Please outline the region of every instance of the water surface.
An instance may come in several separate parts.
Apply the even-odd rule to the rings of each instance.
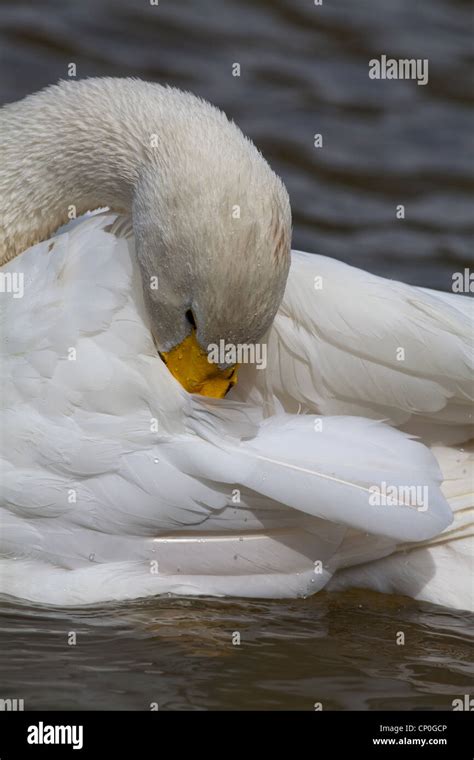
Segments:
[[[240,601],[225,599],[186,599],[166,598],[64,611],[4,600],[0,608],[2,695],[25,699],[25,709],[149,710],[154,702],[161,710],[248,709],[257,710],[282,709],[313,710],[316,702],[324,709],[451,709],[451,700],[472,691],[473,616],[407,600],[354,590],[341,594],[322,593],[304,601]],[[405,633],[405,645],[396,645],[399,633]]]

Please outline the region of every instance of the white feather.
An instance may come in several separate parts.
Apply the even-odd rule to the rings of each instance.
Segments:
[[[473,346],[474,302],[468,297],[439,293],[384,279],[323,256],[294,252],[286,292],[268,339],[268,367],[264,370],[241,372],[240,398],[248,398],[255,385],[265,398],[275,394],[288,411],[304,410],[324,414],[348,414],[388,420],[394,425],[409,425],[406,429],[415,434],[426,433],[430,424],[430,438],[435,442],[459,443],[472,437],[473,374]]]
[[[357,355],[375,350],[369,344],[382,323],[388,331],[389,313],[369,330],[369,314],[361,310],[360,345],[342,365],[347,378],[334,376],[331,350],[337,350],[343,362],[350,337],[360,329],[353,311],[350,320],[332,303],[333,314],[308,316],[306,309],[292,314],[289,304],[297,305],[291,282],[270,343],[269,356],[276,350],[281,372],[269,368],[262,391],[255,384],[244,403],[229,398],[221,402],[192,398],[181,389],[156,354],[145,317],[132,243],[107,232],[116,215],[102,214],[70,226],[63,233],[28,250],[3,268],[25,272],[25,298],[1,298],[2,396],[0,551],[0,591],[54,604],[87,603],[164,593],[288,597],[313,593],[358,565],[398,555],[402,546],[432,542],[449,524],[453,515],[440,489],[441,475],[434,456],[421,443],[378,421],[351,416],[323,417],[321,430],[316,415],[290,415],[281,408],[289,399],[339,414],[344,405],[327,390],[331,384],[349,398],[346,409],[376,417],[390,411],[399,421],[413,415],[435,416],[455,401],[463,410],[465,395],[461,337],[456,334],[458,315],[441,319],[442,342],[447,344],[449,364],[445,367],[441,356],[432,357],[425,371],[411,363],[407,383],[387,352],[379,361]],[[427,486],[430,504],[425,512],[403,504],[394,507],[370,506],[369,488],[382,483]],[[402,313],[397,316],[416,348],[427,323],[407,326]],[[451,606],[468,606],[463,591],[447,595]],[[266,418],[261,392],[270,402],[275,414]],[[443,603],[443,583],[437,583],[437,602]],[[447,497],[459,500],[462,489],[453,488]],[[410,587],[418,593],[420,572]],[[314,357],[309,338],[314,328]]]

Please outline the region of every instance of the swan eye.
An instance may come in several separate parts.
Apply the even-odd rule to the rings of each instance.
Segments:
[[[187,320],[191,325],[195,330],[196,328],[196,324],[195,320],[194,315],[191,309],[190,309],[188,310],[187,310],[185,315]]]

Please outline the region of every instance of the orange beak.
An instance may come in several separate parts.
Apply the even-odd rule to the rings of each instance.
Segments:
[[[237,381],[237,365],[223,370],[217,365],[209,362],[207,353],[198,344],[194,330],[181,343],[168,352],[164,352],[160,354],[171,373],[188,392],[216,398],[223,398],[227,392]]]

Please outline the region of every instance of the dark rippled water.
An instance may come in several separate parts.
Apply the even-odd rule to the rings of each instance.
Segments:
[[[331,595],[324,593],[310,599],[289,602],[216,599],[189,600],[168,598],[64,612],[5,601],[0,608],[0,629],[2,640],[2,694],[25,699],[25,709],[121,709],[148,710],[153,702],[161,709],[286,709],[313,710],[316,702],[326,709],[451,709],[453,699],[472,691],[472,645],[468,633],[473,616],[399,598],[359,592]],[[396,645],[397,632],[405,632],[405,646]],[[70,633],[76,633],[76,646],[67,644]]]
[[[386,276],[441,289],[450,289],[452,272],[468,267],[472,250],[473,131],[469,65],[472,60],[470,3],[457,0],[342,0],[315,7],[310,0],[160,0],[158,7],[134,0],[55,0],[28,3],[0,1],[0,103],[15,100],[67,75],[68,63],[76,63],[78,77],[94,75],[138,76],[192,90],[223,108],[259,146],[286,183],[292,199],[295,247],[332,256]],[[5,600],[0,606],[1,660],[1,697],[24,698],[25,708],[146,709],[155,701],[163,709],[249,708],[254,709],[312,709],[316,701],[326,709],[451,709],[451,699],[472,691],[472,616],[390,597],[358,592],[291,602],[156,599],[124,605],[62,612]],[[423,88],[412,81],[375,81],[368,79],[368,60],[383,55],[429,59],[429,84]],[[406,220],[396,220],[396,205],[405,204]],[[323,149],[313,148],[314,134],[323,134]],[[405,631],[406,646],[395,645],[397,631]],[[67,645],[67,632],[77,632],[77,646]],[[232,64],[240,63],[241,77],[232,77]],[[240,632],[241,646],[232,645],[232,632]]]

